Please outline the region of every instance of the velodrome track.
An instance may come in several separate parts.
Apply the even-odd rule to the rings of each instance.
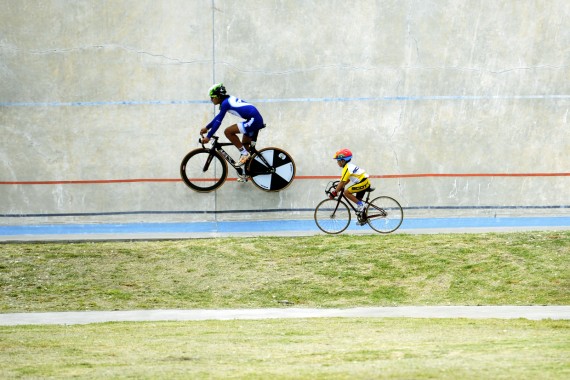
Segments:
[[[507,306],[422,306],[376,307],[341,309],[318,309],[290,307],[259,309],[191,310],[156,310],[14,313],[0,314],[0,325],[67,324],[84,324],[108,322],[229,320],[244,319],[346,317],[383,318],[486,318],[509,319],[523,318],[532,320],[549,319],[570,319],[570,306]],[[0,226],[0,243],[63,241],[69,242],[78,241],[144,240],[207,238],[234,236],[303,236],[321,234],[312,220],[291,221],[208,222],[200,223],[163,223],[56,225],[16,226]],[[405,220],[397,233],[434,233],[495,232],[541,230],[570,230],[570,217],[528,218],[458,218]],[[369,227],[352,225],[346,233],[374,233]]]
[[[233,236],[239,237],[262,236],[305,236],[323,234],[312,219],[302,220],[228,221],[177,223],[137,223],[115,224],[52,224],[30,225],[8,225],[0,226],[0,242],[87,241],[179,239],[196,238],[209,238]],[[405,219],[396,233],[410,233],[415,234],[426,233],[504,232],[538,230],[570,230],[570,215],[559,217],[513,217],[493,218],[489,217],[469,218],[427,218]],[[376,234],[369,226],[358,226],[353,222],[345,233],[356,234]]]

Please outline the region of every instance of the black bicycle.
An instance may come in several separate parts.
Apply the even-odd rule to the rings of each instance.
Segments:
[[[234,145],[230,142],[224,143],[219,142],[217,136],[211,136],[212,143],[210,148],[206,148],[200,137],[199,142],[203,147],[191,151],[183,158],[180,168],[180,174],[185,184],[192,189],[199,192],[210,192],[221,187],[228,177],[228,163],[235,169],[242,181],[250,180],[257,187],[265,191],[280,191],[289,186],[295,177],[295,164],[291,156],[284,150],[273,147],[264,148],[258,151],[255,147],[255,138],[251,143],[250,152],[251,158],[241,167],[222,147]]]
[[[366,197],[364,201],[367,205],[362,214],[358,214],[357,210],[353,205],[346,197],[342,190],[336,199],[327,198],[318,204],[314,213],[314,219],[319,229],[328,234],[338,234],[347,229],[351,221],[351,207],[357,216],[357,225],[361,225],[367,224],[375,231],[386,234],[396,231],[401,225],[403,221],[403,210],[400,204],[393,198],[386,196],[380,196],[370,201],[371,194],[375,189],[369,187],[366,191]],[[325,192],[328,198],[340,181],[336,181],[328,184]]]

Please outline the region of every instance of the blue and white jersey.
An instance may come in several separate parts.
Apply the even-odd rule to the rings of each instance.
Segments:
[[[224,117],[228,112],[233,115],[237,116],[248,121],[247,124],[255,127],[255,129],[259,129],[263,128],[263,119],[257,108],[243,100],[239,99],[234,96],[230,96],[223,101],[220,105],[220,113],[205,127],[209,130],[207,136],[209,139],[213,136],[220,126]]]

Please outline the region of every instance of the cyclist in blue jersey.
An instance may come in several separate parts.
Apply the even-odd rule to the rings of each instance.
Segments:
[[[248,150],[252,140],[256,135],[259,130],[265,127],[262,116],[254,106],[238,98],[227,94],[226,89],[221,82],[212,86],[209,90],[209,94],[211,101],[214,105],[220,105],[220,111],[209,124],[200,131],[201,134],[208,133],[202,140],[203,143],[208,143],[210,139],[215,133],[221,125],[223,119],[227,113],[240,117],[245,120],[232,125],[225,129],[225,135],[236,147],[240,152],[240,157],[238,165],[244,165],[250,157]],[[237,135],[240,133],[243,134],[242,142]]]

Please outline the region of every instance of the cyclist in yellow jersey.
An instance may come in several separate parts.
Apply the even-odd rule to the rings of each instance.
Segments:
[[[342,149],[337,151],[333,157],[337,162],[338,166],[342,168],[341,180],[329,198],[334,199],[343,188],[345,196],[351,201],[357,204],[357,212],[361,214],[365,207],[366,206],[362,200],[366,189],[370,187],[369,176],[367,172],[363,169],[350,162],[352,158],[352,152],[348,149]]]

